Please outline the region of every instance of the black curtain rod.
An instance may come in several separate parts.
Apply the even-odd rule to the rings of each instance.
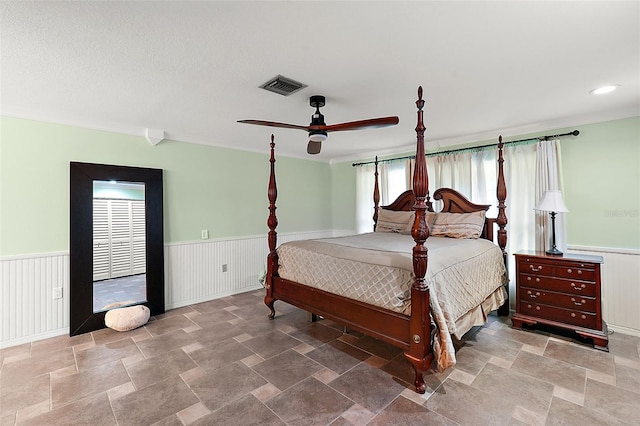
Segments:
[[[536,140],[540,141],[547,140],[558,137],[569,136],[576,136],[580,134],[579,130],[575,130],[567,133],[536,137],[507,142],[503,142],[503,145],[512,144]],[[427,154],[425,156],[445,155],[468,150],[480,149],[497,146],[499,144],[486,144],[488,145],[477,146],[444,151]],[[399,160],[415,158],[415,154],[411,156],[407,156],[388,159],[377,161],[380,162],[389,162]],[[353,167],[371,164],[375,164],[376,160],[367,162],[353,163]]]

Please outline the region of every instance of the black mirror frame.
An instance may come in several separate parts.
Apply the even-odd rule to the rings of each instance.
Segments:
[[[164,249],[163,226],[163,170],[157,169],[75,162],[70,162],[70,336],[105,328],[104,319],[106,312],[93,312],[93,180],[139,182],[145,184],[146,266],[146,280],[147,302],[143,304],[150,309],[151,316],[165,313],[164,290]]]

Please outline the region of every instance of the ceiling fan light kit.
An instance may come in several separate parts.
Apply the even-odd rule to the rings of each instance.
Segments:
[[[309,140],[315,142],[322,142],[326,140],[328,136],[327,132],[321,131],[310,131],[309,134]]]
[[[397,116],[393,116],[369,119],[364,120],[327,125],[324,120],[324,115],[320,112],[320,108],[325,106],[326,100],[324,96],[320,95],[314,95],[309,98],[310,106],[316,109],[311,118],[311,123],[307,126],[298,125],[259,120],[238,120],[239,123],[304,130],[308,132],[309,138],[307,149],[308,154],[316,154],[320,153],[322,143],[328,138],[328,132],[339,131],[356,130],[370,128],[386,127],[398,124],[399,120]]]

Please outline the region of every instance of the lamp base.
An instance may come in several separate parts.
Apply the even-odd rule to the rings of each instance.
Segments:
[[[563,254],[563,252],[559,250],[555,247],[552,248],[546,251],[546,254],[549,255],[558,256],[562,256]]]

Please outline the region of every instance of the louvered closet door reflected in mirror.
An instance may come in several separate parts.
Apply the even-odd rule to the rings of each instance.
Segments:
[[[93,278],[94,312],[99,312],[113,306],[113,304],[128,304],[146,302],[145,217],[145,184],[115,181],[93,181]]]

